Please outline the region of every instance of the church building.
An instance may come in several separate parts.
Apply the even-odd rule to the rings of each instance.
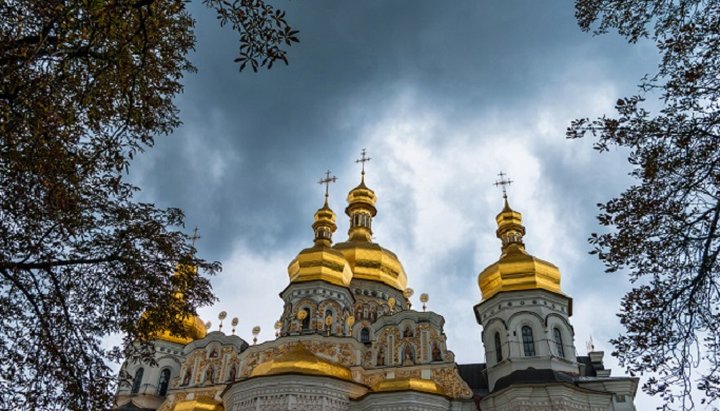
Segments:
[[[413,291],[407,287],[407,275],[397,255],[373,241],[373,219],[377,213],[375,192],[366,185],[364,164],[368,159],[363,152],[360,184],[348,192],[345,213],[350,220],[347,239],[333,243],[337,216],[328,203],[327,186],[336,179],[328,174],[321,182],[326,184],[325,202],[314,216],[312,245],[298,253],[288,266],[288,284],[280,293],[284,309],[276,324],[276,339],[253,345],[233,334],[211,331],[196,317],[183,319],[184,336],[161,333],[154,339],[156,366],[126,361],[122,368],[131,378],[131,383],[120,384],[116,398],[116,410],[201,411],[349,411],[394,410],[440,411],[635,410],[634,401],[639,379],[628,377],[612,377],[603,364],[603,352],[590,351],[585,357],[577,355],[570,318],[573,310],[572,299],[561,291],[559,268],[526,252],[521,214],[511,208],[505,195],[504,207],[496,217],[501,248],[499,259],[480,271],[478,281],[482,299],[474,308],[483,343],[475,349],[485,352],[486,364],[457,364],[443,329],[446,319],[438,313],[410,306]]]

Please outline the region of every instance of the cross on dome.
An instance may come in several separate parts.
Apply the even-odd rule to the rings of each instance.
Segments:
[[[506,187],[512,184],[513,182],[512,180],[504,178],[508,175],[501,171],[498,175],[501,179],[493,183],[496,187],[501,187],[503,194],[503,198],[507,200],[507,196]]]
[[[325,174],[325,178],[321,178],[318,182],[318,184],[323,184],[326,186],[325,189],[325,198],[327,202],[327,200],[329,193],[329,185],[330,183],[334,183],[337,181],[337,177],[335,176],[330,177],[331,171],[327,170]]]
[[[361,154],[361,158],[356,160],[355,163],[360,163],[362,168],[361,171],[362,176],[366,175],[365,174],[364,167],[366,162],[370,161],[372,159],[371,158],[366,156],[367,153],[365,148],[363,148]]]
[[[198,233],[198,228],[197,225],[194,229],[193,235],[189,238],[192,240],[192,246],[194,247],[197,240],[201,238]]]

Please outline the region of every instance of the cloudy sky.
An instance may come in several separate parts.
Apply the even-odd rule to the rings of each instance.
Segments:
[[[365,147],[372,159],[367,166],[367,183],[378,194],[375,241],[396,252],[407,271],[410,288],[430,294],[429,308],[445,316],[449,347],[459,363],[484,362],[479,326],[474,320],[473,305],[481,301],[476,275],[500,256],[494,218],[502,206],[501,192],[492,185],[501,169],[515,182],[509,189],[510,204],[524,215],[528,251],[561,267],[563,291],[574,299],[575,346],[582,356],[591,337],[616,375],[624,373],[611,356],[610,339],[622,331],[615,315],[628,284],[621,274],[605,274],[599,261],[589,254],[588,236],[597,229],[595,204],[610,199],[630,184],[625,152],[599,154],[592,149],[592,140],[570,141],[563,136],[571,119],[611,114],[615,99],[635,93],[638,80],[656,67],[657,55],[651,44],[629,45],[615,34],[596,37],[578,30],[572,0],[376,1],[307,0],[274,2],[287,10],[288,22],[300,31],[301,42],[289,49],[290,66],[276,66],[270,71],[239,73],[236,64],[237,34],[218,26],[213,13],[195,2],[190,6],[197,21],[197,50],[191,58],[200,71],[186,78],[186,91],[177,99],[184,125],[134,163],[131,178],[143,189],[139,199],[184,209],[189,230],[198,225],[202,238],[197,245],[203,258],[223,262],[223,272],[211,280],[220,302],[199,312],[214,323],[219,310],[240,318],[239,334],[250,341],[252,326],[262,326],[261,340],[272,338],[272,328],[283,308],[278,294],[287,284],[287,265],[301,249],[312,244],[312,214],[322,205],[323,188],[316,183],[328,168],[340,179],[331,188],[330,204],[340,217],[335,241],[346,239],[345,194],[359,182],[360,170],[354,161]],[[642,395],[637,404],[644,410],[653,401]]]

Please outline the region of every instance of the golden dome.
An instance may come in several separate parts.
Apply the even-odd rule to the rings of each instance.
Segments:
[[[381,282],[402,292],[407,288],[407,277],[403,267],[394,253],[371,241],[372,237],[372,219],[377,213],[375,206],[377,197],[373,191],[365,185],[363,172],[360,184],[349,192],[347,197],[348,205],[345,210],[350,219],[349,239],[345,242],[335,244],[333,248],[341,252],[351,268],[353,279],[361,279]]]
[[[555,265],[531,255],[525,251],[523,240],[525,228],[522,224],[522,214],[511,209],[506,198],[504,208],[496,218],[498,226],[496,234],[502,241],[502,253],[500,259],[483,270],[478,277],[478,281],[482,296],[486,300],[499,292],[535,289],[543,289],[557,293],[562,293],[560,286],[560,271]]]
[[[154,338],[160,340],[185,345],[195,340],[201,339],[205,337],[207,333],[206,327],[202,321],[198,316],[191,316],[182,319],[182,326],[186,336],[173,335],[169,330],[165,330],[157,334]]]
[[[180,401],[174,406],[173,411],[223,411],[224,409],[222,402],[218,401],[213,398],[206,396],[200,396],[200,397],[193,399],[188,400],[188,399]]]
[[[251,377],[295,373],[309,375],[327,376],[352,381],[352,376],[351,371],[346,367],[323,359],[312,353],[303,344],[299,343],[290,347],[289,351],[280,355],[273,359],[262,363],[255,367],[251,373]]]
[[[432,394],[445,395],[441,389],[434,381],[430,380],[415,378],[401,378],[399,379],[390,379],[384,380],[378,383],[373,387],[373,391],[378,392],[408,391],[416,391],[430,393]]]
[[[352,271],[352,278],[375,281],[383,283],[400,291],[404,291],[407,287],[407,276],[402,265],[395,254],[375,243],[364,241],[348,241],[335,244],[334,248],[343,254]]]
[[[288,274],[292,283],[317,280],[321,280],[333,284],[346,287],[350,284],[353,274],[347,262],[342,253],[330,247],[324,246],[315,246],[301,251],[296,258],[292,260],[288,267]]]
[[[373,190],[372,190],[365,185],[363,174],[360,184],[349,192],[347,198],[348,205],[345,210],[346,214],[351,218],[350,228],[348,232],[350,240],[359,241],[370,241],[372,237],[372,229],[371,220],[377,213],[375,206],[377,197]]]
[[[332,234],[336,229],[336,215],[329,207],[326,199],[324,206],[315,212],[313,227],[315,234],[315,243],[313,247],[302,250],[294,260],[288,265],[288,272],[291,283],[317,280],[321,280],[333,284],[347,287],[352,279],[352,272],[343,254],[331,247],[332,241]]]
[[[184,334],[183,336],[173,334],[169,329],[161,330],[151,336],[152,339],[162,340],[173,343],[185,345],[195,340],[204,338],[207,333],[206,327],[202,321],[198,316],[190,316],[186,317],[177,317],[177,321],[181,321]],[[197,267],[184,264],[177,264],[174,276],[191,275],[197,275]],[[173,297],[176,301],[182,301],[184,297],[182,291],[177,291]],[[148,317],[148,313],[144,313],[140,321],[146,321]],[[173,301],[168,304],[173,304]]]

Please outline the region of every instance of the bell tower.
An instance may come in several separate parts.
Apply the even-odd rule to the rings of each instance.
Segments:
[[[505,188],[513,182],[506,179],[502,172],[501,179],[495,184],[503,188],[504,207],[496,217],[497,227],[496,235],[501,241],[501,254],[498,260],[484,269],[478,276],[478,282],[482,295],[482,301],[475,306],[476,319],[483,328],[482,336],[486,357],[489,388],[492,392],[498,384],[503,385],[517,372],[553,373],[560,372],[577,375],[579,371],[574,344],[574,330],[568,319],[572,314],[572,299],[562,292],[560,286],[560,270],[554,265],[531,255],[526,251],[524,242],[525,228],[522,223],[522,215],[510,207]]]

